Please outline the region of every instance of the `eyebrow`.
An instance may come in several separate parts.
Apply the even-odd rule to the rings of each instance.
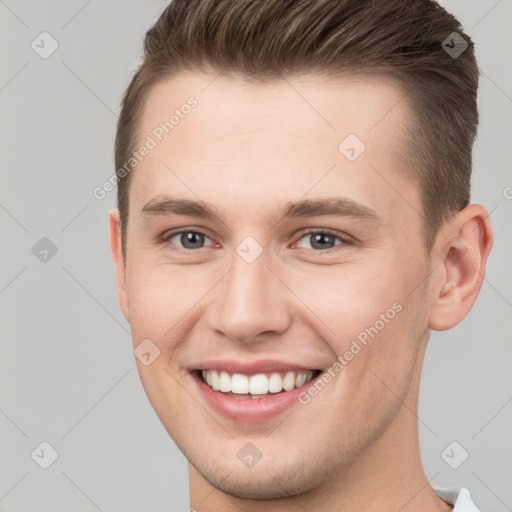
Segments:
[[[291,218],[306,218],[320,216],[338,216],[371,221],[378,224],[384,224],[382,217],[373,209],[348,198],[338,197],[329,197],[324,199],[306,200],[286,203],[285,207],[281,215],[282,219]],[[210,220],[222,220],[213,207],[206,202],[171,197],[166,195],[154,198],[144,205],[141,211],[142,217],[146,220],[156,217],[177,215],[195,217]]]

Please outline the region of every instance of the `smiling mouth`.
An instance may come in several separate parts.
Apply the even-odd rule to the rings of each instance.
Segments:
[[[247,375],[239,373],[235,373],[219,370],[196,370],[195,372],[203,383],[215,391],[218,391],[226,395],[242,399],[254,399],[269,398],[292,390],[300,387],[308,383],[320,374],[322,370],[302,370],[282,372],[262,373],[251,375]]]

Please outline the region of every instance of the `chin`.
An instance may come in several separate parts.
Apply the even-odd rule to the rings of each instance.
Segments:
[[[188,459],[195,468],[210,485],[224,493],[241,499],[264,500],[270,500],[299,495],[319,487],[327,475],[324,464],[318,457],[306,470],[304,460],[290,461],[286,464],[282,460],[280,465],[270,461],[265,462],[262,457],[253,468],[246,468],[236,459],[230,464],[219,467],[215,461],[205,464],[205,459],[201,458],[201,464],[196,464]]]

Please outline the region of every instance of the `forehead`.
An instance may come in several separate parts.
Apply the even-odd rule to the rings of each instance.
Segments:
[[[403,90],[396,81],[389,78],[365,76],[352,76],[329,78],[313,75],[300,75],[262,82],[212,73],[197,73],[188,72],[179,74],[156,85],[149,94],[143,110],[141,126],[143,133],[150,133],[160,122],[168,120],[175,111],[179,116],[171,122],[176,130],[180,124],[180,131],[190,129],[188,135],[202,136],[207,132],[210,137],[225,136],[230,127],[234,136],[241,136],[239,128],[245,124],[247,131],[251,129],[264,128],[266,133],[279,132],[307,137],[313,141],[326,136],[335,140],[346,131],[356,132],[363,137],[377,129],[377,133],[385,133],[388,127],[402,125],[409,113]],[[194,114],[187,123],[180,123],[189,113]],[[197,105],[191,109],[187,105],[192,98]],[[216,128],[215,132],[211,130],[213,124]]]
[[[405,143],[403,134],[410,111],[402,90],[391,80],[355,76],[331,79],[314,76],[299,76],[265,82],[254,82],[212,73],[182,73],[157,85],[148,96],[140,124],[140,144],[151,137],[154,147],[137,167],[133,177],[131,194],[139,207],[157,195],[179,191],[180,195],[204,199],[218,204],[232,201],[233,207],[248,200],[272,208],[272,199],[278,202],[296,199],[311,192],[317,198],[327,195],[344,195],[371,205],[386,218],[396,206],[405,213],[403,193],[419,206],[419,197],[404,165]]]

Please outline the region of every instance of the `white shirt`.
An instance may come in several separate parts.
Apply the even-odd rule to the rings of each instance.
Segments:
[[[440,498],[449,504],[454,506],[452,512],[480,512],[471,499],[469,491],[467,488],[434,488],[435,491]]]

